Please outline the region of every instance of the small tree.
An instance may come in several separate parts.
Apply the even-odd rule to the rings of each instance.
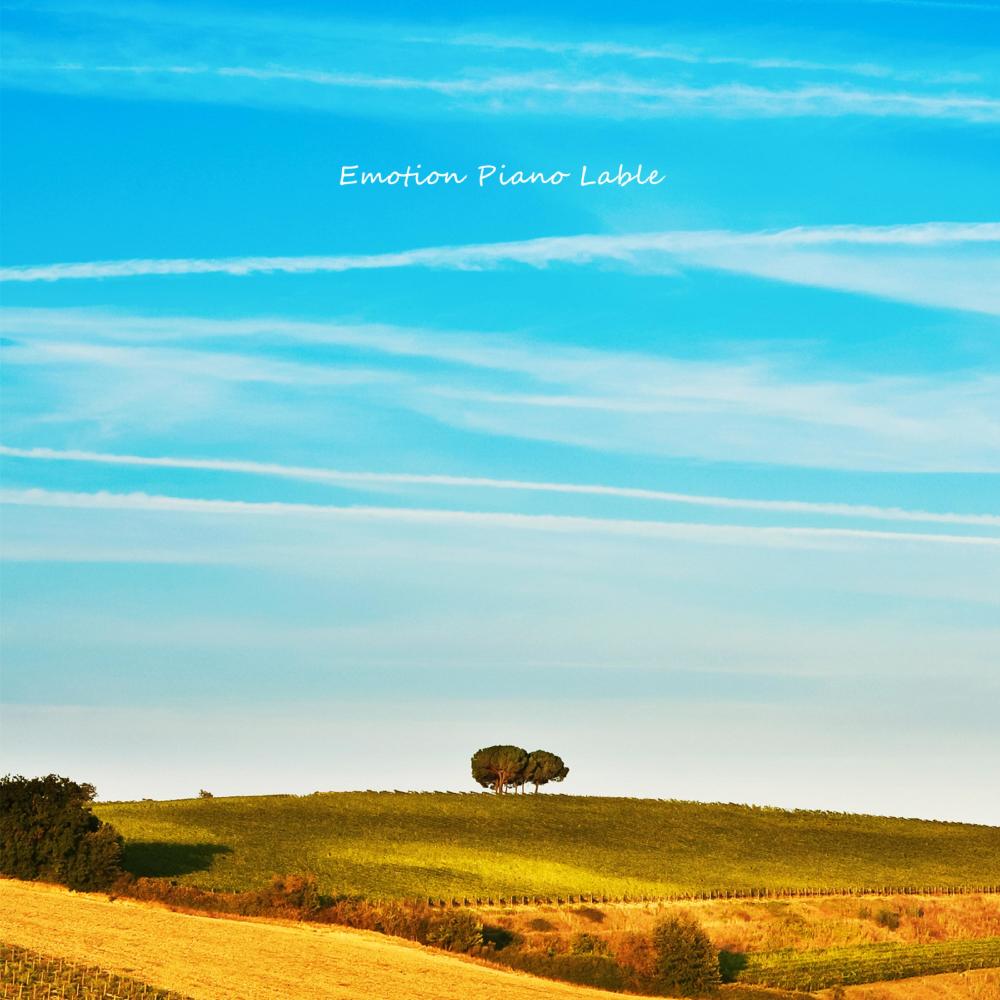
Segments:
[[[528,754],[521,748],[509,745],[496,745],[478,750],[471,758],[472,776],[481,786],[492,789],[498,794],[502,794],[508,785],[516,785],[520,779],[528,760]]]
[[[22,879],[46,879],[83,891],[105,888],[121,873],[122,839],[115,830],[95,817],[89,807],[96,791],[92,785],[76,783],[66,778],[51,774],[45,777],[30,779],[20,776],[0,778],[0,873]]]
[[[561,782],[569,774],[569,769],[558,755],[544,750],[537,750],[530,753],[524,772],[524,782],[534,784],[536,794],[540,786],[552,782]]]
[[[697,921],[687,917],[671,917],[660,922],[653,931],[653,942],[655,957],[655,970],[653,976],[653,985],[659,995],[672,996],[697,996],[717,991],[721,981],[718,953]]]

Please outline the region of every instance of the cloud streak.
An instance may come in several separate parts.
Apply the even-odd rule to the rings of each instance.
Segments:
[[[665,85],[654,81],[617,76],[612,78],[573,77],[547,72],[504,73],[482,77],[449,77],[439,78],[335,72],[287,67],[221,66],[135,66],[107,65],[89,67],[67,66],[50,68],[67,72],[80,71],[133,75],[166,74],[248,79],[260,82],[304,83],[320,87],[354,90],[425,92],[456,98],[499,97],[502,103],[489,105],[494,112],[506,110],[529,111],[533,107],[517,100],[521,95],[550,98],[534,110],[551,111],[551,99],[611,99],[626,102],[606,108],[619,116],[659,117],[704,113],[725,117],[786,117],[862,115],[884,117],[955,118],[977,123],[1000,122],[1000,99],[963,93],[933,94],[919,92],[866,90],[833,85],[809,85],[773,89],[744,83],[722,83],[709,86]],[[588,105],[563,105],[560,110],[590,113]]]
[[[130,467],[183,469],[235,473],[322,483],[338,486],[426,485],[459,488],[601,496],[723,509],[870,519],[901,522],[915,522],[1000,527],[1000,515],[935,512],[869,505],[781,500],[766,500],[691,494],[651,489],[598,484],[563,483],[449,475],[337,470],[248,461],[144,456],[43,448],[22,448],[0,445],[0,455],[23,459],[60,462],[76,462]]]
[[[0,281],[24,283],[162,276],[344,273],[350,271],[419,268],[447,270],[481,270],[513,265],[541,268],[559,264],[576,266],[609,263],[651,273],[678,265],[754,275],[772,280],[879,296],[919,304],[1000,315],[1000,222],[930,222],[895,226],[849,225],[802,227],[770,232],[707,230],[546,237],[498,243],[429,247],[377,254],[150,259],[44,264],[0,267]]]
[[[809,376],[809,357],[753,353],[752,345],[737,359],[675,357],[650,353],[578,347],[507,336],[376,324],[299,320],[283,317],[208,318],[193,316],[147,316],[83,310],[8,309],[0,312],[8,342],[3,350],[6,368],[13,374],[20,365],[34,386],[33,399],[54,392],[65,401],[69,371],[84,414],[109,408],[108,381],[97,374],[103,368],[129,374],[113,383],[124,395],[120,429],[141,427],[147,410],[162,393],[150,380],[168,373],[183,374],[185,387],[192,392],[230,383],[227,407],[238,406],[243,422],[253,421],[262,399],[254,384],[273,384],[286,403],[293,397],[325,406],[348,403],[396,411],[401,407],[461,431],[548,441],[606,451],[688,456],[720,461],[741,460],[817,467],[917,471],[991,472],[1000,468],[1000,379],[988,369],[911,376],[859,371],[834,378]],[[290,345],[309,345],[308,360],[287,362]],[[185,420],[185,410],[170,410],[171,420]]]
[[[436,509],[321,505],[284,502],[254,502],[155,495],[138,492],[124,494],[107,492],[87,493],[30,488],[0,490],[0,503],[19,506],[205,515],[283,517],[313,520],[338,520],[538,531],[561,534],[589,534],[742,545],[826,547],[831,544],[858,542],[948,545],[1000,548],[1000,537],[887,531],[863,529],[774,526],[710,525],[695,523],[602,518],[546,514],[528,514]]]

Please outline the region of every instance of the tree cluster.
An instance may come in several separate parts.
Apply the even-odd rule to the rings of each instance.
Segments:
[[[471,758],[472,777],[482,786],[500,794],[510,790],[524,794],[527,784],[533,784],[536,794],[540,786],[553,782],[562,782],[569,773],[569,769],[558,755],[544,750],[536,750],[529,753],[522,748],[510,745],[496,745],[478,750]]]
[[[30,779],[20,776],[6,776],[0,779],[0,874],[26,880],[41,879],[66,885],[73,889],[87,891],[107,888],[121,873],[122,839],[110,825],[101,822],[91,811],[90,804],[95,794],[94,787],[52,774],[44,777]]]

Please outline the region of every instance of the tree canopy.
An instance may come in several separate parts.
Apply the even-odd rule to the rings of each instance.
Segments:
[[[539,786],[552,782],[562,782],[569,773],[569,768],[565,765],[561,757],[551,752],[543,750],[536,750],[529,753],[524,775],[524,782],[533,784],[537,793]]]
[[[502,794],[515,778],[522,773],[527,763],[528,755],[522,748],[510,745],[495,745],[478,750],[471,758],[472,777],[483,787],[491,788],[498,794]]]
[[[31,779],[20,776],[6,776],[0,780],[0,873],[22,879],[44,879],[64,884],[76,890],[92,890],[106,887],[119,875],[123,840],[112,827],[101,822],[91,811],[90,804],[95,794],[94,787],[52,774]]]
[[[510,789],[523,791],[527,784],[534,784],[536,793],[539,787],[552,781],[562,781],[569,772],[561,757],[548,751],[538,750],[528,753],[520,747],[509,745],[495,745],[478,750],[471,758],[472,776],[482,786],[491,789],[499,795]]]

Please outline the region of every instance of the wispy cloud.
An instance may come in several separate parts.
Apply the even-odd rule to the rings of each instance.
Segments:
[[[126,393],[120,426],[142,427],[148,403],[142,382],[166,372],[183,372],[188,391],[211,384],[249,387],[245,398],[226,397],[224,418],[247,421],[261,403],[255,383],[270,383],[298,402],[354,398],[369,411],[403,407],[446,425],[477,433],[549,441],[612,452],[657,454],[825,467],[920,471],[996,471],[1000,466],[1000,379],[988,371],[958,371],[919,377],[861,372],[819,377],[808,358],[757,356],[748,344],[739,359],[695,358],[567,346],[521,338],[372,324],[306,321],[277,317],[226,318],[129,316],[100,311],[12,309],[0,313],[10,343],[3,349],[8,370],[27,365],[41,385],[61,386],[63,420],[67,409],[65,371],[77,372],[77,393],[105,411],[108,382],[89,373],[109,367],[130,375],[117,381]],[[337,349],[334,362],[326,351],[311,350],[309,361],[279,361],[294,344]],[[196,420],[211,417],[199,408]]]
[[[616,118],[652,118],[703,115],[727,118],[832,117],[855,116],[949,119],[975,123],[1000,122],[1000,99],[979,94],[867,89],[826,84],[774,87],[730,82],[699,86],[682,83],[671,84],[625,76],[571,76],[553,71],[503,72],[484,75],[428,77],[334,71],[286,66],[103,64],[56,63],[26,66],[15,61],[8,69],[15,77],[62,76],[149,78],[171,79],[212,78],[222,81],[244,80],[258,84],[303,85],[337,91],[435,95],[467,109],[494,115],[513,113],[527,115],[610,116]],[[298,90],[288,96],[291,103],[310,103]]]
[[[454,114],[641,118],[686,116],[739,117],[864,116],[933,119],[979,123],[1000,121],[1000,100],[991,90],[990,54],[971,45],[960,65],[931,49],[907,65],[883,59],[879,47],[846,60],[836,56],[844,41],[811,31],[807,37],[782,36],[780,41],[719,33],[693,39],[667,22],[662,30],[618,30],[613,37],[589,38],[585,21],[568,33],[536,19],[527,30],[496,31],[494,22],[480,20],[435,26],[316,17],[298,18],[291,14],[235,16],[224,10],[178,12],[165,4],[130,8],[83,5],[61,8],[58,34],[33,20],[28,31],[10,31],[5,62],[8,79],[24,87],[109,94],[117,97],[263,104],[341,110],[361,100],[376,106],[390,104],[394,113],[419,115]],[[985,92],[970,92],[969,83],[987,87]]]
[[[9,364],[45,366],[55,364],[98,365],[103,367],[122,368],[139,374],[145,370],[161,375],[168,373],[242,383],[265,383],[300,386],[346,386],[385,382],[392,379],[392,374],[383,370],[370,370],[350,366],[336,367],[331,365],[319,366],[230,353],[221,354],[172,348],[128,347],[56,341],[36,343],[29,346],[9,345],[4,347],[4,358]]]
[[[723,497],[609,485],[549,482],[448,475],[338,470],[238,460],[156,457],[43,448],[22,448],[0,445],[0,455],[43,461],[95,463],[104,465],[218,471],[323,483],[340,486],[428,485],[458,488],[602,496],[723,509],[870,519],[890,521],[974,525],[1000,527],[1000,515],[935,512],[869,505]]]
[[[849,528],[726,525],[537,514],[503,513],[456,510],[359,506],[342,506],[281,502],[254,502],[129,493],[86,493],[30,488],[0,490],[0,503],[11,505],[96,510],[127,510],[200,515],[253,516],[419,523],[529,530],[556,533],[618,535],[685,541],[746,545],[825,547],[842,542],[881,542],[1000,547],[1000,537],[960,534],[899,532]]]
[[[0,268],[0,281],[27,282],[176,275],[310,274],[417,267],[457,270],[487,269],[511,264],[540,268],[558,264],[581,266],[604,262],[649,271],[679,265],[752,274],[774,280],[868,294],[924,305],[1000,314],[1000,222],[931,222],[892,226],[846,225],[796,228],[771,232],[685,231],[545,237],[511,242],[430,247],[378,254],[155,259],[61,263]],[[948,255],[927,257],[928,252],[947,249]],[[972,261],[958,253],[974,254]]]
[[[721,54],[679,45],[647,44],[619,41],[514,36],[482,33],[462,33],[451,36],[418,35],[413,37],[414,42],[422,44],[446,44],[458,47],[485,49],[491,51],[524,51],[600,59],[623,57],[630,60],[674,62],[687,66],[725,66],[769,71],[774,70],[829,72],[875,78],[920,79],[936,82],[968,82],[969,76],[904,70],[872,62],[829,62],[776,55],[756,56]]]

